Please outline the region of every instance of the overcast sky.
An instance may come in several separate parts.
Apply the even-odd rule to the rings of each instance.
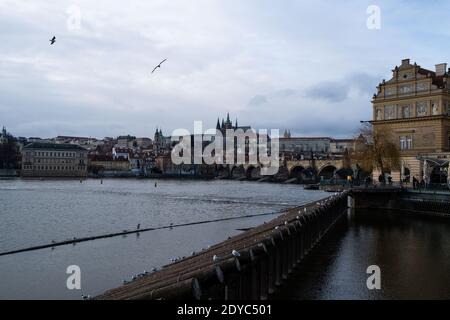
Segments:
[[[371,119],[371,98],[378,83],[389,76],[392,68],[404,58],[410,58],[423,67],[433,69],[435,64],[450,61],[449,1],[380,1],[202,0],[159,0],[137,1],[90,0],[82,1],[0,0],[0,123],[15,135],[50,137],[58,135],[74,135],[99,137],[127,134],[152,137],[157,125],[167,135],[177,128],[193,129],[193,120],[203,120],[206,126],[214,127],[218,116],[224,117],[228,111],[233,119],[237,116],[240,124],[260,128],[289,128],[295,135],[344,137],[355,135],[360,120]],[[367,7],[374,4],[381,8],[381,29],[367,29]],[[152,76],[151,69],[164,58],[169,59]],[[55,46],[49,46],[49,40],[55,34]],[[78,8],[80,13],[79,28],[76,20]]]

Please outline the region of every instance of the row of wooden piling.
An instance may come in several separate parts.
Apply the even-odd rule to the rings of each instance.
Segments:
[[[318,203],[312,203],[302,207],[293,209],[267,223],[212,247],[204,252],[166,267],[161,270],[143,278],[116,289],[111,290],[97,297],[97,299],[169,299],[198,300],[209,299],[228,300],[241,299],[266,300],[286,280],[296,267],[338,220],[345,215],[347,204],[347,192],[342,192]]]
[[[235,264],[227,263],[220,263],[215,266],[216,273],[211,279],[200,277],[194,281],[192,288],[194,299],[214,299],[227,300],[240,299],[265,300],[286,280],[303,258],[307,255],[334,224],[345,213],[346,201],[339,201],[324,205],[308,214],[299,216],[299,218],[278,229],[271,237],[242,253],[240,257],[233,259]]]

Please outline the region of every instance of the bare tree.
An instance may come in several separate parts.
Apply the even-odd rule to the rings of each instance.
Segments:
[[[360,128],[358,137],[356,139],[355,149],[351,155],[352,161],[360,166],[365,172],[371,172],[375,169],[379,170],[383,173],[389,172],[400,169],[400,156],[399,147],[393,142],[392,133],[388,130],[385,129],[381,130],[375,130],[371,124],[365,124]]]

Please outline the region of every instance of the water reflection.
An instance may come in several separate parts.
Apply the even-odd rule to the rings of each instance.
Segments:
[[[351,212],[324,240],[299,268],[295,276],[285,288],[284,294],[278,294],[275,299],[342,299],[450,299],[450,221],[444,218],[428,217],[385,211],[365,211]],[[366,284],[367,277],[366,270],[369,265],[378,265],[381,269],[381,290],[368,290]]]

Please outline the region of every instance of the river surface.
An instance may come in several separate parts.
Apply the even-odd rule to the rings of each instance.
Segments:
[[[241,232],[239,229],[252,227],[274,218],[280,210],[325,197],[327,192],[303,190],[301,186],[265,183],[226,181],[159,181],[155,188],[155,180],[105,179],[102,184],[97,180],[78,181],[70,180],[48,181],[0,180],[0,252],[63,240],[135,229],[140,222],[142,228],[236,217],[252,214],[274,213],[257,217],[245,218],[151,231],[10,255],[0,257],[0,299],[80,299],[82,294],[96,295],[107,289],[119,286],[133,275],[169,263],[172,257],[186,256]],[[426,217],[378,210],[350,212],[307,257],[276,299],[450,299],[450,219]],[[75,264],[81,268],[81,290],[68,290],[66,268]],[[366,285],[367,267],[373,265],[380,267],[381,290],[369,290]]]
[[[118,179],[88,180],[81,183],[76,180],[60,180],[46,181],[18,180],[0,180],[0,252],[66,240],[136,229],[139,223],[141,228],[156,227],[256,214],[271,213],[275,214],[145,232],[34,251],[4,256],[0,256],[0,299],[80,299],[82,294],[96,295],[107,289],[119,286],[134,275],[170,263],[172,257],[186,256],[241,232],[240,229],[253,227],[275,217],[280,210],[326,197],[327,193],[319,191],[303,190],[302,186],[251,182],[223,181],[186,181],[160,180],[155,188],[155,180]],[[81,270],[81,290],[68,290],[66,284],[67,277],[66,270],[69,265],[78,265]]]
[[[369,299],[373,300],[384,299],[450,299],[450,219],[441,217],[429,217],[383,210],[363,210],[349,213],[321,242],[306,258],[281,292],[273,298],[278,299]],[[366,281],[373,273],[367,274],[367,267],[377,265],[380,271],[380,289],[369,290]]]

